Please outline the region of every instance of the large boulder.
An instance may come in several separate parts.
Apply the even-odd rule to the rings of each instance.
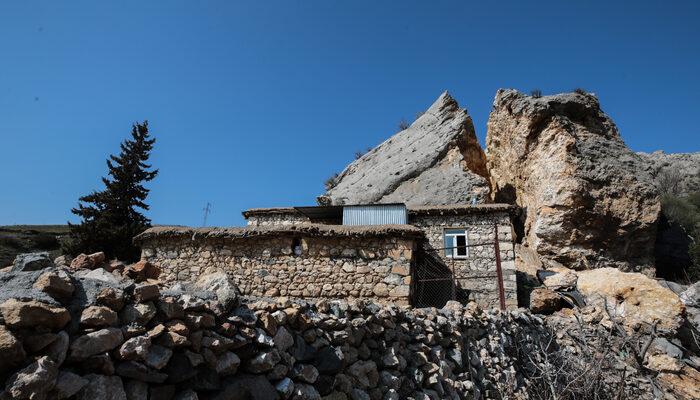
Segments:
[[[396,134],[352,163],[337,177],[335,186],[317,200],[322,204],[354,204],[404,202],[409,205],[432,205],[466,203],[475,197],[482,200],[488,197],[489,185],[487,180],[486,157],[477,140],[471,118],[448,93],[444,92],[410,127]]]
[[[79,400],[127,400],[127,398],[121,377],[115,376],[108,376],[95,374],[85,375],[84,377],[89,383],[78,393],[77,398]]]
[[[225,274],[227,273],[217,271],[215,272],[204,274],[198,278],[194,285],[195,289],[203,291],[212,291],[226,311],[230,310],[238,304],[238,291],[234,282]]]
[[[52,271],[54,270],[43,273],[33,284],[33,288],[44,292],[56,299],[61,300],[69,299],[72,295],[75,289],[70,276],[63,270]]]
[[[80,318],[80,325],[93,328],[98,327],[103,327],[115,325],[118,321],[118,316],[116,312],[105,306],[90,306],[82,310]]]
[[[60,371],[57,378],[55,387],[53,389],[52,394],[58,399],[67,399],[79,392],[84,386],[88,384],[88,380],[85,379],[74,373],[65,371]]]
[[[65,308],[34,300],[24,300],[10,299],[0,304],[0,312],[3,316],[7,326],[15,328],[26,328],[45,327],[51,329],[61,329],[70,321],[71,317],[69,311]]]
[[[40,358],[15,374],[8,379],[5,389],[14,399],[19,399],[42,400],[47,399],[48,394],[55,385],[58,374],[58,369],[54,361],[45,356]]]
[[[560,295],[553,291],[547,288],[539,287],[541,288],[535,288],[530,294],[530,309],[533,313],[542,314],[549,314],[561,310],[565,304]]]
[[[687,307],[691,307],[700,308],[700,280],[691,285],[679,295],[681,300]]]
[[[602,268],[598,269],[578,272],[577,288],[585,296],[588,303],[601,307],[607,306],[608,312],[631,330],[658,321],[658,330],[666,332],[676,332],[683,322],[684,306],[679,296],[669,289],[660,285],[657,281],[639,273],[626,273],[614,268]]]
[[[26,354],[20,341],[8,330],[2,325],[0,325],[0,353],[3,357],[0,357],[0,374],[16,366],[22,362],[26,356]]]
[[[104,263],[106,258],[104,252],[99,252],[88,255],[81,254],[71,261],[70,268],[75,269],[94,269],[100,266]]]
[[[15,259],[11,270],[15,272],[22,271],[34,271],[52,267],[54,265],[47,252],[36,252],[34,253],[26,253],[17,255]]]
[[[583,269],[612,264],[621,269],[653,274],[656,225],[661,210],[657,190],[647,183],[651,180],[645,161],[626,146],[613,122],[601,109],[597,98],[591,94],[571,93],[539,97],[528,96],[514,90],[498,90],[488,122],[487,144],[488,164],[495,201],[516,203],[524,209],[523,226],[525,243],[545,259],[551,259],[573,269]]]
[[[223,384],[223,389],[215,396],[211,397],[212,400],[273,400],[279,398],[276,389],[264,375],[239,374],[226,380]]]
[[[94,355],[106,352],[111,350],[123,343],[123,335],[121,329],[115,328],[107,328],[88,333],[75,339],[70,346],[70,357],[75,360],[82,360]]]

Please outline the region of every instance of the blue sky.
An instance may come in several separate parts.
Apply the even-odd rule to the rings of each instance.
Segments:
[[[546,94],[581,88],[597,93],[605,110],[615,121],[632,150],[677,152],[700,151],[698,127],[700,52],[700,1],[607,2],[327,1],[116,1],[2,1],[0,14],[0,224],[43,224],[75,221],[70,211],[79,196],[101,187],[99,178],[106,173],[105,159],[129,133],[131,123],[147,119],[157,140],[152,162],[161,173],[150,185],[153,223],[201,225],[204,204],[212,202],[211,225],[237,225],[243,222],[240,211],[250,207],[313,204],[325,178],[351,161],[355,151],[378,144],[393,133],[402,118],[409,120],[447,88],[472,116],[482,145],[493,97],[498,88],[539,89]]]

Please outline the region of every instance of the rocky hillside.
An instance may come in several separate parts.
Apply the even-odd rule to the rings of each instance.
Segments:
[[[240,299],[233,284],[221,272],[202,276],[197,282],[171,285],[158,281],[158,267],[142,262],[128,266],[106,263],[99,253],[56,266],[42,254],[21,256],[9,271],[0,272],[0,354],[0,399],[159,400],[295,399],[300,400],[486,399],[623,398],[690,398],[700,395],[698,360],[673,337],[680,321],[671,315],[650,329],[646,321],[620,319],[618,314],[604,312],[599,303],[580,310],[543,317],[519,309],[503,313],[451,302],[441,309],[413,309],[362,302],[296,302],[289,299]]]
[[[10,265],[18,254],[35,251],[50,251],[54,257],[60,255],[60,247],[62,240],[68,236],[68,225],[12,225],[10,226],[0,226],[0,268]]]
[[[659,188],[662,191],[670,191],[679,194],[688,194],[694,192],[700,191],[700,153],[666,153],[662,151],[657,151],[652,153],[637,153],[649,164],[649,172],[654,178],[655,183],[664,186]]]
[[[409,205],[434,205],[468,203],[474,196],[481,201],[488,197],[489,190],[486,167],[486,158],[477,140],[471,118],[446,91],[408,128],[396,134],[349,165],[338,177],[335,186],[317,200],[322,204],[347,204],[403,202]]]

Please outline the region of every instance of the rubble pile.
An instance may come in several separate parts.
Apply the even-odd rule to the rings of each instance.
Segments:
[[[120,399],[217,399],[450,399],[535,398],[531,391],[542,387],[542,372],[559,362],[546,354],[583,354],[578,342],[554,335],[547,321],[525,310],[483,311],[473,303],[465,305],[450,301],[443,309],[420,309],[367,302],[321,301],[312,303],[283,298],[241,298],[225,275],[211,274],[194,283],[177,283],[171,287],[157,281],[157,268],[147,262],[114,269],[104,260],[94,263],[81,259],[86,269],[33,260],[31,268],[19,263],[0,273],[0,377],[3,383],[0,399]],[[631,371],[621,379],[617,373],[606,374],[599,380],[638,398],[651,398],[651,385]],[[664,358],[655,361],[669,366]]]

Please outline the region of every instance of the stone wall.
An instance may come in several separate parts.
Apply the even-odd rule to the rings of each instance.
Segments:
[[[423,244],[426,251],[437,256],[449,267],[454,269],[457,288],[465,290],[469,293],[469,298],[484,307],[499,307],[499,295],[494,244],[495,226],[498,226],[498,236],[506,302],[507,307],[517,307],[517,301],[514,245],[513,242],[514,236],[508,211],[498,212],[459,214],[444,212],[440,213],[423,212],[410,214],[410,223],[424,231],[428,242]],[[442,249],[445,247],[443,234],[444,229],[463,228],[467,230],[469,249],[468,257],[464,259],[452,259],[447,257]]]
[[[250,214],[246,216],[248,226],[287,226],[300,223],[309,222],[309,219],[305,216],[295,211],[290,211],[288,212],[280,212],[258,213],[251,212]]]
[[[200,274],[223,271],[234,281],[243,294],[257,296],[288,296],[302,298],[372,298],[383,302],[408,303],[411,279],[410,272],[416,239],[391,236],[350,237],[346,236],[317,237],[289,234],[281,234],[267,237],[218,238],[200,238],[193,240],[188,236],[156,236],[142,242],[142,258],[159,266],[163,272],[162,279],[170,281],[194,281]],[[300,252],[293,251],[297,245]]]

